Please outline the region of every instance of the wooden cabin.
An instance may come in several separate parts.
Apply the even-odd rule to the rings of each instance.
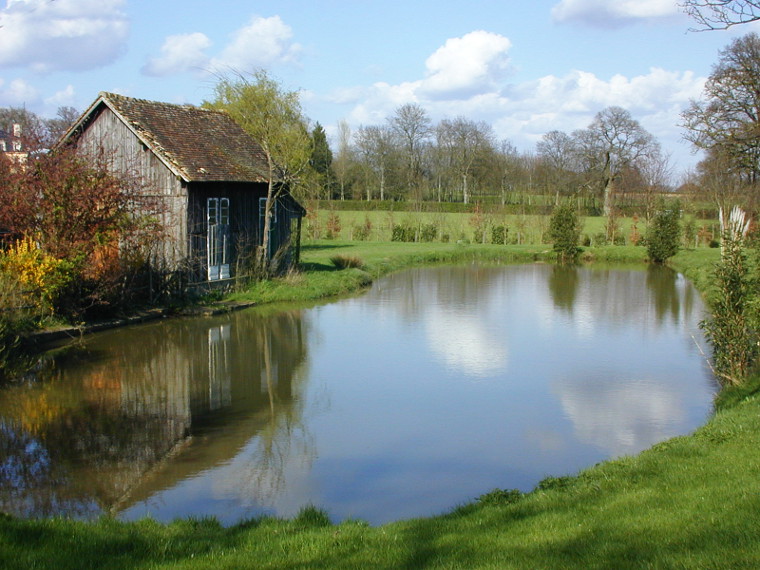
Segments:
[[[256,248],[261,246],[268,184],[267,158],[260,146],[225,113],[190,106],[143,100],[110,93],[102,93],[63,136],[58,146],[72,144],[85,155],[105,154],[116,173],[137,176],[143,191],[162,199],[165,236],[152,263],[165,275],[180,274],[184,283],[191,285],[232,279],[241,272],[245,261],[254,258]],[[305,211],[284,188],[280,188],[271,219],[269,258],[278,257],[284,266],[296,261],[300,236],[300,223]]]

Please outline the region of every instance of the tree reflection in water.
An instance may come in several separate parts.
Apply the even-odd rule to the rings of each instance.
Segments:
[[[222,318],[165,321],[90,337],[86,343],[47,358],[26,383],[4,387],[0,393],[0,510],[22,516],[48,516],[62,514],[86,518],[127,506],[159,488],[199,470],[231,460],[242,447],[254,442],[247,454],[247,480],[240,491],[261,498],[277,492],[282,480],[282,466],[293,452],[308,458],[310,441],[301,423],[300,368],[305,360],[304,326],[299,310],[268,316],[249,310]],[[203,440],[202,462],[177,466],[177,458],[196,453],[194,441]],[[222,427],[231,435],[215,441],[208,435]]]

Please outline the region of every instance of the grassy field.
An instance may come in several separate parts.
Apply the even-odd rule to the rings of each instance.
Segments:
[[[754,568],[760,566],[760,385],[759,376],[743,388],[722,391],[717,410],[708,423],[693,434],[668,440],[638,455],[601,463],[572,477],[546,478],[528,495],[498,489],[438,516],[373,527],[356,520],[333,524],[326,513],[307,506],[294,520],[259,519],[225,529],[214,520],[187,520],[165,525],[148,520],[128,524],[106,518],[91,524],[62,520],[27,521],[0,516],[0,568],[549,568]],[[369,283],[376,276],[414,264],[482,259],[491,262],[550,260],[552,255],[546,246],[507,247],[436,244],[358,243],[321,241],[305,246],[303,258],[308,272],[291,275],[250,296],[265,300],[284,300],[308,283],[313,297],[348,292]],[[704,288],[710,283],[710,269],[718,250],[702,249],[680,253],[672,262]],[[619,247],[585,252],[597,260],[641,262],[645,255],[643,248]],[[337,270],[331,260],[336,254],[360,259],[363,268]]]
[[[549,223],[549,216],[485,213],[479,216],[469,213],[396,212],[390,211],[346,211],[332,212],[322,209],[317,216],[307,221],[306,233],[311,237],[325,237],[330,226],[328,220],[331,215],[337,219],[337,232],[333,227],[332,238],[356,241],[365,227],[369,228],[365,241],[391,241],[392,229],[395,225],[419,227],[432,224],[437,230],[435,241],[451,241],[482,242],[475,235],[477,227],[484,229],[486,242],[491,242],[490,227],[502,225],[508,229],[507,238],[511,244],[541,244]],[[599,216],[582,217],[582,238],[591,240],[591,244],[597,244],[598,235],[606,233],[607,218]],[[618,228],[616,235],[630,246],[634,224],[640,236],[646,233],[646,220],[620,216],[617,220]],[[713,230],[715,221],[695,220],[697,230],[704,227],[707,232]]]

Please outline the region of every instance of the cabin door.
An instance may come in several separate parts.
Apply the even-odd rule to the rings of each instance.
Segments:
[[[207,237],[208,281],[230,278],[230,253],[231,249],[230,238],[230,207],[228,198],[207,198],[207,226],[208,230]]]

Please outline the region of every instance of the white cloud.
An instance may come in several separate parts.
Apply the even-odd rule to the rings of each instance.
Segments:
[[[635,383],[617,385],[608,378],[598,382],[594,377],[581,379],[567,377],[560,380],[556,386],[565,413],[572,422],[576,436],[580,441],[603,449],[614,456],[637,453],[658,442],[677,435],[685,415],[682,404],[666,380],[657,378],[645,379]]]
[[[422,90],[432,97],[452,96],[467,97],[494,85],[505,73],[509,68],[508,52],[512,45],[509,39],[500,35],[484,31],[474,31],[461,37],[447,40],[445,44],[426,60],[427,75],[422,84]]]
[[[142,69],[143,74],[153,76],[166,76],[190,71],[207,72],[235,70],[241,72],[251,71],[255,69],[285,63],[296,63],[301,52],[301,46],[292,41],[293,35],[292,29],[277,16],[267,18],[253,17],[249,24],[237,30],[218,56],[212,57],[207,53],[212,44],[211,40],[206,34],[199,32],[168,36],[164,42],[160,55],[149,59]]]
[[[40,96],[39,91],[29,83],[22,79],[15,79],[8,82],[0,78],[0,107],[11,106],[20,106],[37,101]]]
[[[51,97],[45,98],[44,102],[47,106],[56,108],[63,106],[74,106],[76,101],[76,94],[73,85],[69,84],[64,89],[57,92],[53,95]]]
[[[0,67],[30,67],[34,72],[43,73],[58,70],[82,70],[100,67],[117,59],[124,49],[129,31],[129,23],[122,9],[126,0],[9,0],[4,10],[0,11]]]
[[[267,18],[254,17],[249,24],[236,32],[233,37],[232,41],[223,51],[219,57],[213,60],[212,66],[218,69],[229,68],[241,71],[246,71],[265,66],[281,63],[293,63],[297,61],[301,51],[301,45],[292,42],[293,33],[291,28],[283,22],[279,15]]]
[[[670,17],[680,13],[677,2],[670,0],[562,0],[552,8],[552,17],[557,21],[577,21],[588,25],[600,27],[616,27],[647,19]]]
[[[212,44],[211,40],[203,33],[198,32],[194,33],[168,36],[161,49],[160,57],[151,58],[141,71],[145,74],[152,76],[165,76],[192,70],[196,71],[205,69],[209,61],[209,56],[204,53]]]

